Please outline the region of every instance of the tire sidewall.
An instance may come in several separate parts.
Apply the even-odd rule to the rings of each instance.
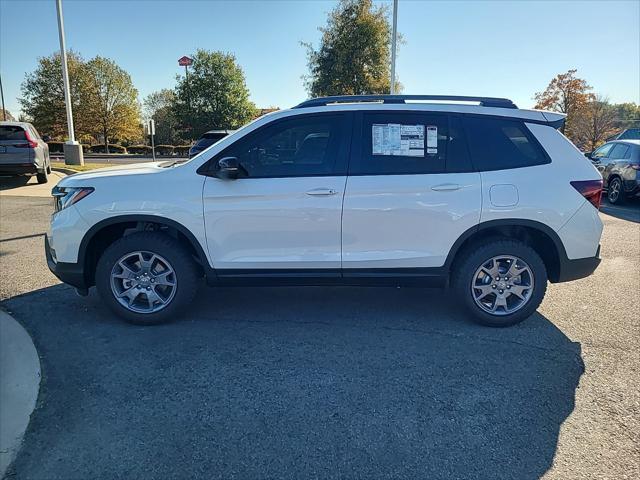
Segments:
[[[522,321],[532,315],[540,304],[545,294],[548,279],[544,263],[538,254],[530,247],[522,242],[510,240],[497,240],[486,242],[469,251],[462,262],[458,265],[459,269],[454,278],[454,287],[457,297],[461,299],[466,309],[472,316],[475,321],[484,325],[496,327],[504,327],[513,325]],[[532,294],[526,305],[512,314],[501,316],[491,315],[480,308],[475,302],[471,288],[475,273],[480,266],[493,257],[502,255],[512,255],[520,258],[530,266],[534,279],[534,286]]]
[[[95,285],[104,302],[117,314],[129,322],[140,325],[151,325],[169,321],[183,311],[193,299],[198,286],[197,276],[193,261],[190,256],[175,239],[163,233],[149,232],[142,232],[126,236],[118,240],[108,247],[100,258],[96,268]],[[111,272],[115,263],[127,254],[137,251],[148,251],[159,255],[166,259],[174,270],[177,281],[175,294],[169,304],[159,311],[152,313],[138,313],[129,310],[118,302],[111,289]]]

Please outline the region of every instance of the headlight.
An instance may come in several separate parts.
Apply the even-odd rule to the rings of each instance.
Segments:
[[[54,198],[54,211],[57,212],[76,203],[87,196],[94,191],[94,187],[57,187],[57,186],[52,189],[52,195]]]

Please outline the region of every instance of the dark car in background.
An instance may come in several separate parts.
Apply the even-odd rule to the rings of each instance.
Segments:
[[[189,150],[189,158],[191,158],[228,135],[234,132],[236,130],[212,130],[203,134],[197,141]]]
[[[606,143],[587,155],[603,176],[603,186],[607,192],[607,198],[611,204],[620,204],[627,198],[633,196],[640,196],[640,140],[616,140]]]
[[[0,126],[0,176],[29,176],[36,175],[38,183],[42,184],[48,182],[48,175],[51,171],[48,145],[31,124],[26,122],[1,121]]]

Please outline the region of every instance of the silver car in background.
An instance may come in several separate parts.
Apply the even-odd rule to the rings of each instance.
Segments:
[[[40,136],[36,130],[30,123],[21,122],[1,121],[0,126],[0,176],[36,175],[38,183],[42,184],[48,182],[48,174],[51,173],[51,168],[48,145]]]

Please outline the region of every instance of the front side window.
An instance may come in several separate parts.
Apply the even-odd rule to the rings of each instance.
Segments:
[[[515,120],[477,117],[465,117],[465,128],[473,162],[476,169],[480,171],[487,171],[541,165],[550,162],[543,150],[535,140],[522,121]]]
[[[615,144],[605,144],[593,152],[592,157],[594,159],[601,159],[607,157],[609,153],[612,149],[614,145]]]
[[[385,113],[368,113],[363,115],[362,132],[359,152],[355,152],[349,168],[349,173],[353,175],[390,175],[440,173],[445,171],[448,141],[448,120],[446,115],[442,115],[414,112],[387,112]]]
[[[343,135],[345,118],[341,115],[316,115],[279,121],[273,125],[269,125],[239,141],[221,153],[217,158],[236,157],[246,172],[245,176],[252,178],[329,175],[333,174],[338,156]]]

